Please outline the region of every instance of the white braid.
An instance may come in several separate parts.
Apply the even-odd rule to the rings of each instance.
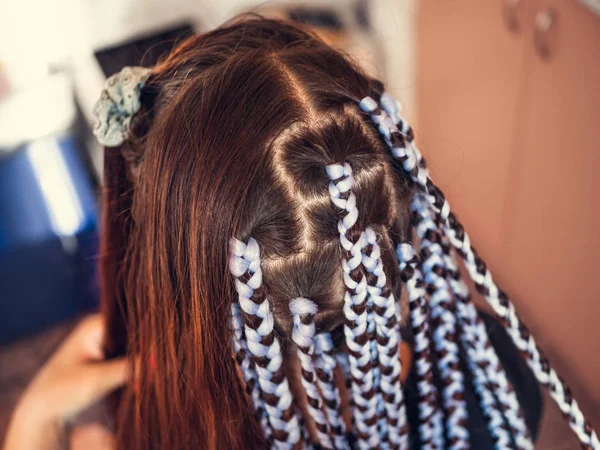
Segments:
[[[578,437],[581,443],[596,450],[600,450],[600,442],[595,431],[586,420],[570,390],[550,365],[527,328],[523,325],[512,303],[495,283],[490,272],[473,249],[468,235],[460,223],[451,213],[449,202],[431,181],[427,168],[422,163],[422,156],[412,140],[405,146],[394,146],[391,137],[393,133],[399,131],[391,118],[383,111],[376,113],[378,106],[377,102],[368,96],[360,102],[361,108],[372,116],[374,122],[390,147],[392,154],[402,162],[403,169],[421,189],[434,210],[442,220],[443,230],[465,262],[466,269],[473,280],[483,291],[487,300],[497,315],[503,322],[514,343],[521,352],[540,383],[548,387],[550,395],[564,415],[569,418],[569,425]]]
[[[260,324],[255,330],[246,323],[244,329],[249,351],[257,359],[264,359],[268,361],[266,366],[255,365],[259,386],[264,393],[272,395],[278,398],[276,404],[272,405],[265,401],[264,405],[272,428],[286,433],[286,439],[278,438],[278,434],[274,432],[276,448],[281,449],[292,449],[300,439],[300,429],[297,414],[292,414],[290,419],[286,421],[285,415],[292,407],[292,396],[287,378],[283,376],[281,382],[273,381],[274,375],[282,370],[282,355],[279,341],[272,336],[274,322],[269,303],[265,296],[258,304],[253,301],[254,292],[262,286],[262,273],[260,265],[260,250],[256,239],[250,238],[247,244],[237,239],[232,239],[231,248],[230,270],[235,278],[235,284],[241,308],[247,315],[256,317],[261,320]],[[264,337],[272,337],[270,346],[263,343]],[[241,277],[247,273],[251,276],[245,283]]]
[[[441,450],[444,446],[444,437],[441,411],[438,404],[437,395],[437,390],[431,379],[432,371],[432,363],[430,355],[429,324],[427,302],[425,298],[425,290],[422,285],[422,277],[416,263],[417,258],[413,246],[406,242],[397,245],[397,254],[401,272],[410,272],[411,276],[404,280],[408,296],[411,313],[411,323],[414,333],[416,360],[416,367],[418,378],[417,386],[419,393],[419,417],[421,421],[419,429],[422,444],[421,448],[431,450]]]
[[[291,301],[289,305],[293,318],[293,323],[292,340],[298,347],[297,355],[300,361],[302,370],[302,376],[301,380],[307,396],[307,408],[316,426],[320,444],[325,449],[333,449],[328,422],[322,410],[323,406],[321,398],[316,384],[317,377],[313,363],[314,346],[313,341],[316,331],[315,323],[313,318],[317,311],[317,304],[310,300],[305,298],[296,298]]]
[[[375,390],[377,391],[376,395],[377,399],[377,409],[378,421],[377,425],[381,438],[381,442],[380,446],[382,450],[389,450],[389,428],[387,423],[386,410],[383,398],[380,391],[381,374],[377,340],[376,339],[376,323],[373,297],[367,294],[367,330],[369,337],[369,342],[371,354],[371,360],[374,383]],[[365,255],[363,252],[363,265],[364,267]],[[371,287],[367,286],[367,293]]]
[[[484,286],[487,290],[486,298],[498,316],[504,319],[510,336],[518,349],[528,355],[526,360],[539,382],[548,387],[550,395],[557,404],[564,415],[570,417],[569,423],[581,442],[595,450],[600,450],[600,442],[593,428],[587,429],[586,420],[582,413],[576,400],[572,396],[569,389],[541,353],[532,335],[528,333],[522,333],[522,325],[512,302],[504,303],[500,298],[500,291],[493,281],[491,273],[486,268],[484,274],[479,273],[468,235],[465,231],[463,241],[456,238],[455,232],[449,227],[445,227],[446,233],[455,247],[460,250],[460,254],[465,257],[465,266],[475,283]]]
[[[512,429],[511,433],[519,449],[532,449],[533,445],[525,422],[522,416],[519,402],[494,349],[491,344],[484,324],[480,318],[474,305],[470,298],[468,287],[462,280],[454,255],[444,252],[444,262],[448,272],[448,281],[457,300],[457,315],[463,331],[462,339],[466,350],[478,393],[484,390],[489,391],[488,383],[494,383],[494,392]],[[501,430],[501,433],[509,433],[504,428],[500,429],[492,425],[492,421],[498,423],[497,415],[503,415],[491,393],[480,396],[484,413],[489,411],[493,417],[488,423],[493,436],[496,430]],[[484,397],[493,403],[487,405],[483,405]],[[498,435],[498,442],[503,442],[505,438]],[[443,240],[444,246],[448,241],[444,235]]]
[[[378,337],[375,341],[378,347],[377,351],[381,368],[381,378],[379,388],[383,394],[383,404],[387,421],[385,427],[390,423],[389,431],[389,438],[393,448],[408,449],[408,429],[404,397],[401,385],[400,335],[398,315],[399,311],[396,307],[396,301],[393,294],[383,296],[383,289],[386,285],[387,281],[381,257],[381,250],[374,230],[369,227],[365,231],[367,243],[371,248],[370,255],[363,254],[363,264],[367,271],[376,276],[376,283],[367,287],[369,297],[378,311],[383,312],[374,315],[376,331]],[[394,326],[389,326],[391,321]]]
[[[317,375],[317,380],[319,388],[325,400],[325,404],[328,422],[332,431],[336,450],[351,450],[346,435],[346,428],[342,417],[341,402],[339,391],[334,375],[337,364],[334,355],[334,348],[330,333],[320,333],[315,336],[314,340],[315,356],[315,367],[327,376],[324,379]]]
[[[433,288],[430,293],[431,317],[438,322],[433,331],[433,337],[434,345],[438,353],[437,364],[444,386],[442,393],[446,415],[446,434],[449,440],[449,449],[469,449],[469,433],[466,427],[468,416],[464,393],[465,387],[464,378],[460,368],[459,349],[457,339],[456,318],[453,313],[455,302],[450,292],[448,284],[443,276],[439,275],[434,269],[438,266],[443,267],[442,250],[439,244],[429,240],[426,232],[437,232],[436,224],[426,215],[427,205],[419,195],[415,195],[411,207],[417,217],[416,230],[420,243],[422,254],[425,258],[422,265],[425,282]]]
[[[269,442],[272,438],[272,430],[269,423],[264,403],[260,395],[257,374],[249,356],[249,351],[244,337],[243,328],[244,326],[239,304],[232,302],[231,309],[232,316],[231,319],[231,327],[234,333],[233,342],[233,346],[235,355],[242,372],[243,377],[247,387],[250,391],[250,396],[261,426],[265,439]]]
[[[367,295],[367,329],[371,359],[371,369],[373,376],[373,384],[376,391],[377,413],[378,418],[377,425],[381,438],[381,442],[380,446],[382,450],[388,450],[388,429],[383,398],[379,393],[381,378],[377,341],[376,340],[376,323],[373,299],[370,295]],[[369,290],[369,286],[367,286],[367,293]],[[364,262],[364,253],[363,260]]]
[[[346,286],[346,291],[344,299],[344,313],[346,320],[344,327],[344,333],[347,346],[349,350],[349,362],[352,379],[351,389],[355,424],[358,434],[358,445],[360,449],[373,449],[381,444],[376,422],[372,425],[367,425],[377,414],[377,399],[375,395],[370,395],[375,388],[372,370],[363,371],[371,362],[371,352],[370,345],[368,340],[361,344],[358,339],[367,333],[366,289],[367,281],[363,273],[360,280],[356,281],[351,277],[351,273],[359,268],[362,262],[362,251],[365,245],[364,232],[353,242],[346,236],[356,223],[358,215],[358,210],[356,206],[356,197],[352,191],[354,182],[351,166],[347,163],[343,165],[333,164],[326,167],[330,180],[329,189],[331,200],[344,214],[338,225],[342,248],[347,252],[349,258],[343,260],[344,281]],[[354,308],[359,308],[357,313]]]
[[[378,421],[377,425],[381,438],[381,442],[380,446],[382,450],[388,450],[388,428],[385,413],[385,408],[383,399],[379,392],[381,379],[381,375],[378,352],[378,346],[376,340],[376,324],[373,299],[370,295],[367,295],[367,328],[371,357],[371,370],[373,374],[373,381],[374,387],[377,392],[377,411]],[[369,290],[369,286],[367,286],[367,293]],[[364,253],[363,258],[364,261]]]

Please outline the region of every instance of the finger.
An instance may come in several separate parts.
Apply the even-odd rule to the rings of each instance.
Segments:
[[[129,361],[125,358],[121,358],[98,363],[90,364],[85,367],[85,371],[88,373],[90,384],[93,388],[92,395],[97,398],[101,397],[126,384],[129,376]]]
[[[124,358],[120,358],[99,363],[91,363],[79,368],[74,372],[70,381],[69,392],[69,398],[62,413],[63,417],[69,417],[82,411],[92,405],[105,396],[127,383],[129,376],[129,362]]]
[[[68,362],[79,361],[98,361],[104,359],[102,345],[105,329],[104,320],[102,314],[91,314],[80,321],[75,329],[67,339],[61,348],[61,359]]]
[[[115,446],[114,436],[110,431],[100,424],[88,424],[75,427],[71,430],[70,437],[70,448],[73,450],[114,450]]]
[[[87,318],[82,330],[81,347],[81,357],[90,360],[95,360],[99,361],[104,359],[103,343],[106,330],[104,318],[101,314],[96,314]]]

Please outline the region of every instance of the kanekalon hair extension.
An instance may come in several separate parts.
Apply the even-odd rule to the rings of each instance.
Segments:
[[[332,338],[329,333],[319,333],[314,338],[315,368],[316,368],[317,384],[323,396],[328,424],[333,436],[334,445],[337,450],[348,450],[350,449],[346,433],[346,428],[342,417],[340,393],[335,376],[335,372],[337,365]]]
[[[529,433],[524,420],[524,416],[515,393],[497,356],[491,344],[484,324],[471,300],[468,288],[462,279],[456,260],[447,238],[440,233],[441,245],[445,268],[446,277],[456,299],[456,314],[462,330],[461,336],[467,356],[467,361],[473,374],[475,388],[479,396],[483,412],[487,417],[490,432],[499,442],[507,442],[513,436],[517,448],[533,448]],[[503,414],[507,416],[508,427],[504,425]],[[434,218],[433,211],[429,210],[428,214],[430,218]]]
[[[377,396],[377,426],[382,442],[382,446],[386,446],[389,440],[386,416],[386,410],[384,405],[384,401],[380,393],[381,373],[379,355],[379,348],[377,342],[374,298],[369,293],[370,286],[367,286],[367,332],[371,356],[373,379],[373,383]],[[367,276],[367,283],[373,280]],[[363,261],[364,263],[364,253],[363,255]],[[366,268],[363,263],[363,268]]]
[[[383,436],[389,435],[391,449],[408,448],[408,425],[406,421],[406,408],[400,378],[401,374],[399,320],[399,309],[384,270],[380,249],[375,231],[369,227],[364,231],[367,245],[362,257],[363,265],[367,271],[368,284],[367,289],[368,294],[373,303],[377,350],[381,377],[378,388],[382,395],[386,430],[382,432]]]
[[[102,266],[103,302],[111,341],[106,344],[110,357],[132,352],[138,361],[156,357],[155,371],[140,370],[139,393],[125,390],[117,422],[118,450],[205,448],[209,450],[310,450],[314,448],[340,450],[409,450],[409,435],[401,381],[399,292],[406,288],[414,347],[418,425],[411,433],[411,444],[425,450],[468,449],[462,376],[457,366],[457,351],[462,345],[489,429],[498,449],[532,449],[517,398],[496,356],[453,258],[458,252],[479,291],[483,292],[541,383],[546,385],[585,447],[600,450],[598,439],[565,385],[549,365],[506,296],[496,285],[440,190],[432,182],[399,103],[345,57],[314,36],[285,22],[252,15],[238,18],[216,29],[187,39],[156,67],[125,69],[108,83],[95,111],[100,123],[95,133],[107,148]],[[346,381],[352,424],[345,424],[338,382]],[[288,357],[300,360],[299,384],[291,386],[293,365],[283,364]],[[408,206],[415,195],[419,204],[417,222],[409,222]],[[421,259],[410,241],[414,225],[420,238]],[[294,402],[292,387],[306,394],[307,404]]]
[[[430,340],[429,305],[425,297],[426,293],[422,276],[418,268],[418,256],[410,242],[402,242],[397,247],[397,254],[400,272],[408,295],[411,327],[413,332],[414,344],[414,355],[417,377],[418,403],[420,424],[419,435],[422,449],[439,450],[444,448],[443,423],[442,413],[439,405],[438,394],[433,378],[432,346]]]
[[[233,345],[235,357],[241,369],[245,384],[247,393],[251,398],[259,422],[265,438],[270,443],[272,443],[272,431],[261,395],[258,383],[258,377],[253,363],[252,363],[246,341],[244,337],[244,326],[242,314],[238,303],[231,304],[232,316],[231,320],[233,333]]]
[[[302,384],[306,393],[308,410],[316,426],[320,445],[325,449],[333,449],[332,438],[330,428],[323,411],[323,402],[317,386],[317,377],[313,361],[314,347],[314,338],[316,333],[316,329],[314,321],[314,316],[317,312],[317,305],[311,300],[304,298],[297,298],[290,301],[290,311],[293,316],[293,323],[292,340],[296,345],[298,349],[297,354],[301,364]]]
[[[382,444],[377,428],[377,399],[372,368],[373,364],[367,326],[366,290],[367,282],[362,263],[362,254],[365,243],[364,233],[354,227],[358,217],[358,210],[356,204],[356,197],[352,191],[354,183],[351,165],[332,164],[326,167],[330,179],[329,190],[332,202],[340,211],[340,218],[338,225],[341,245],[345,254],[343,262],[344,281],[346,288],[344,300],[344,313],[346,320],[344,328],[345,341],[348,348],[350,373],[352,381],[351,390],[354,424],[356,428],[359,449],[376,449]]]
[[[377,404],[376,402],[377,414],[377,427],[382,443],[382,448],[387,445],[389,438],[388,433],[389,429],[387,424],[386,411],[383,398],[380,394],[381,373],[379,355],[379,349],[377,341],[375,311],[374,297],[370,293],[370,282],[374,282],[373,277],[369,277],[367,272],[367,299],[366,303],[367,313],[367,333],[371,355],[371,369],[373,376],[373,385],[376,392]],[[367,246],[363,251],[363,268],[368,269],[364,264],[365,258],[364,252],[367,251]]]
[[[467,429],[468,417],[465,396],[465,380],[460,366],[457,321],[455,314],[455,300],[452,296],[445,277],[440,241],[435,222],[425,215],[422,210],[428,207],[417,194],[413,199],[411,207],[414,213],[416,233],[420,243],[420,265],[429,294],[431,313],[434,345],[437,365],[443,387],[441,392],[445,414],[445,425],[448,449],[469,449],[469,433]]]
[[[532,443],[515,393],[510,385],[495,353],[489,342],[485,328],[472,304],[464,301],[458,307],[471,313],[471,320],[479,322],[478,335],[484,336],[488,346],[485,355],[487,361],[481,361],[482,355],[473,354],[472,350],[475,343],[470,340],[467,344],[465,336],[470,336],[463,331],[461,337],[468,349],[472,352],[471,356],[477,359],[488,373],[488,383],[493,383],[494,391],[502,409],[507,417],[508,428],[506,432],[503,418],[495,406],[494,395],[490,395],[477,380],[484,381],[478,376],[480,365],[472,370],[476,382],[479,386],[480,398],[488,406],[483,408],[490,427],[493,431],[491,435],[496,437],[498,446],[508,445],[511,435],[519,449],[532,448]],[[386,137],[387,145],[392,145],[392,133],[395,125],[408,144],[413,146],[415,158],[418,164],[425,167],[424,161],[420,153],[413,144],[414,138],[414,133],[400,112],[401,106],[389,93],[383,93],[380,99],[384,112],[377,120],[380,124],[379,128]],[[429,246],[430,250],[440,251],[443,237],[443,230],[437,230],[437,222],[434,222],[435,217],[430,218],[431,208],[427,199],[421,194],[416,194],[412,204],[417,208],[417,219],[428,224],[428,233],[434,236],[439,233],[439,239],[435,246]],[[423,233],[418,234],[420,239],[424,238]],[[453,292],[454,296],[459,297],[460,293]],[[436,260],[440,263],[441,254]],[[461,287],[467,288],[463,283]],[[402,157],[401,150],[398,154]],[[442,266],[440,270],[446,270]]]
[[[291,449],[300,441],[300,425],[292,403],[293,400],[288,381],[282,366],[283,360],[279,341],[274,334],[274,322],[269,303],[262,285],[262,275],[259,244],[251,237],[247,243],[237,239],[232,239],[231,248],[230,270],[235,279],[235,284],[241,309],[244,314],[244,327],[246,342],[256,369],[259,385],[277,448],[282,449]]]
[[[486,373],[486,368],[491,367],[487,353],[478,347],[479,342],[478,337],[468,323],[461,322],[460,338],[467,355],[467,363],[472,373],[474,386],[480,401],[481,408],[487,422],[490,433],[494,439],[498,448],[512,448],[511,434],[505,422],[503,413],[496,402],[495,396],[503,395],[491,382]],[[420,203],[417,210],[415,227],[421,240],[421,245],[427,247],[428,251],[440,258],[441,249],[439,243],[441,239],[436,227],[432,222],[427,209],[423,204],[423,199],[419,202],[419,197],[415,195],[414,203]],[[459,297],[463,293],[456,289],[456,285],[450,285],[455,287],[452,292],[456,300],[457,316],[462,317],[458,312],[467,308],[466,303],[458,304],[458,299],[467,297]],[[442,263],[438,258],[437,262],[438,270],[440,266],[444,266],[441,270],[449,270],[445,258]],[[469,304],[476,318],[480,321],[473,304]],[[423,239],[425,233],[429,232],[431,240]],[[487,333],[482,322],[483,333]],[[435,245],[431,245],[431,241],[435,241]],[[497,370],[496,365],[491,370]],[[491,352],[496,356],[492,347]]]
[[[485,263],[472,246],[468,235],[459,221],[451,211],[450,206],[442,192],[431,180],[421,154],[415,145],[412,131],[400,113],[399,104],[387,94],[380,99],[384,108],[380,108],[378,102],[371,97],[366,97],[360,101],[360,108],[370,115],[390,149],[393,156],[399,160],[405,173],[409,175],[417,188],[422,192],[440,221],[442,230],[464,261],[467,270],[477,288],[485,297],[507,330],[514,343],[524,356],[539,382],[547,387],[551,396],[557,404],[581,442],[584,448],[600,449],[600,442],[590,423],[586,421],[571,391],[550,365],[548,360],[537,345],[529,330],[522,322],[505,292],[496,285]]]

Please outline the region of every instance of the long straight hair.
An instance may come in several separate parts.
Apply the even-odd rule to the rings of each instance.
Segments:
[[[349,61],[317,38],[283,22],[253,16],[240,18],[211,32],[187,39],[153,70],[142,95],[142,110],[136,115],[128,142],[105,154],[105,196],[101,268],[104,313],[108,324],[108,355],[130,354],[136,382],[120,395],[117,422],[118,449],[258,449],[267,447],[244,390],[231,348],[230,309],[235,292],[228,268],[230,237],[256,238],[262,245],[266,285],[280,335],[288,337],[293,326],[287,305],[291,297],[308,296],[317,302],[322,313],[318,319],[318,329],[335,330],[343,324],[343,282],[336,211],[329,199],[326,165],[345,160],[352,164],[361,211],[358,227],[373,226],[383,237],[383,257],[389,267],[396,266],[391,234],[397,239],[406,227],[407,182],[400,183],[380,138],[359,112],[358,102],[373,90],[372,81]],[[399,289],[398,273],[388,273],[392,289]]]

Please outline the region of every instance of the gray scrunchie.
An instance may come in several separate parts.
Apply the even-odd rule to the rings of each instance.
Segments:
[[[151,72],[151,69],[140,67],[124,67],[120,72],[109,77],[106,82],[100,98],[95,105],[93,113],[97,120],[93,131],[99,143],[107,147],[113,147],[121,145],[127,138],[132,117],[138,112],[141,106],[140,96],[141,91]]]

